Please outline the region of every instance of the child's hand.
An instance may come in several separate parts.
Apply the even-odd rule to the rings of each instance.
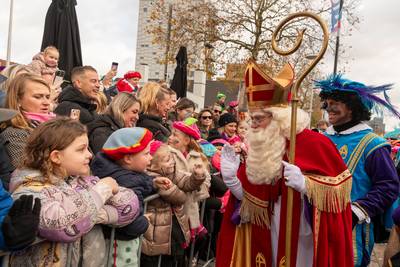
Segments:
[[[198,177],[200,177],[204,176],[205,172],[205,170],[202,164],[195,164],[193,168],[193,174]]]
[[[172,184],[171,180],[165,177],[157,177],[153,179],[153,185],[155,188],[167,190],[170,188],[171,188]]]
[[[111,177],[107,177],[100,179],[101,180],[97,183],[102,183],[108,186],[112,189],[112,192],[114,195],[118,193],[119,189],[119,186],[117,182]]]

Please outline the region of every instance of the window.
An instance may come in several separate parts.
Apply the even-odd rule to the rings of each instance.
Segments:
[[[156,55],[157,53],[158,52],[153,52],[153,55]]]
[[[143,12],[147,12],[147,7],[144,7],[143,10]]]
[[[156,72],[153,74],[158,75],[159,75],[159,72]]]

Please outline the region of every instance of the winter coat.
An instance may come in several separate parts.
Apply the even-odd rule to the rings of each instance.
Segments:
[[[12,197],[10,195],[4,188],[0,180],[0,250],[6,250],[6,247],[3,235],[1,228],[4,219],[7,214],[13,203]]]
[[[15,169],[20,163],[23,157],[23,153],[26,145],[27,140],[32,130],[26,129],[22,129],[10,126],[1,131],[0,135],[4,141],[4,144],[7,150],[9,158],[10,158],[12,167]]]
[[[192,173],[195,164],[199,164],[203,165],[206,170],[205,173],[205,180],[200,186],[199,190],[191,192],[187,194],[187,200],[184,206],[185,213],[188,215],[191,229],[195,229],[199,227],[201,223],[199,215],[199,207],[198,202],[205,199],[209,197],[209,191],[211,176],[207,170],[207,166],[205,166],[200,153],[193,150],[189,152],[185,158],[181,152],[175,149],[171,148],[171,151],[175,161],[176,165],[176,169]]]
[[[163,142],[167,142],[169,135],[170,137],[171,132],[168,125],[167,124],[163,124],[162,118],[157,116],[142,113],[141,115],[140,113],[139,119],[136,125],[137,127],[141,127],[146,128],[153,133],[153,138],[156,140]]]
[[[72,266],[78,266],[81,241],[96,240],[104,243],[104,239],[98,229],[93,229],[97,235],[93,236],[92,227],[99,223],[121,226],[128,224],[138,216],[139,210],[137,196],[130,190],[121,187],[116,195],[112,195],[111,188],[102,184],[98,184],[99,178],[94,176],[68,178],[64,180],[58,180],[57,185],[47,182],[39,171],[27,169],[21,170],[17,169],[13,174],[10,184],[10,191],[15,200],[24,194],[33,196],[41,199],[41,207],[39,229],[39,236],[47,240],[16,253],[10,255],[10,266],[66,266],[68,246],[72,251]],[[84,260],[89,263],[105,261],[104,257],[100,260],[103,251],[92,250],[83,251]]]
[[[88,130],[89,144],[91,149],[94,154],[97,154],[102,148],[109,136],[115,131],[124,127],[121,122],[119,122],[109,114],[103,114],[99,116],[93,121],[87,125]]]
[[[189,245],[190,240],[190,231],[188,218],[184,211],[184,205],[187,199],[187,193],[198,190],[205,179],[205,176],[201,177],[198,177],[187,172],[176,169],[175,173],[167,177],[173,182],[172,186],[168,190],[160,189],[158,193],[160,197],[148,203],[148,208],[145,216],[148,217],[150,226],[144,235],[144,238],[142,242],[142,253],[143,253],[149,256],[160,255],[172,255],[171,246],[173,226],[173,216],[175,216],[179,225],[180,230],[183,235],[182,241]],[[160,170],[154,170],[146,172],[153,177],[163,176]]]
[[[133,190],[138,197],[140,209],[141,210],[140,214],[143,215],[144,203],[144,199],[148,196],[156,193],[153,187],[152,177],[144,173],[141,173],[125,169],[106,156],[103,152],[96,153],[96,155],[91,164],[91,169],[94,175],[101,177],[105,177],[109,176],[115,179],[119,185]],[[137,219],[130,224],[124,227],[116,229],[116,239],[129,240],[136,238],[145,232],[148,227],[148,222],[146,218],[140,215]]]
[[[32,58],[32,62],[27,66],[31,68],[33,72],[39,75],[54,75],[55,73],[58,69],[57,65],[53,67],[46,65],[44,58],[44,54],[45,53],[41,52],[37,54]]]
[[[11,175],[11,174],[15,168],[11,163],[11,160],[6,147],[6,142],[2,136],[0,134],[0,179],[3,183],[4,187],[7,191],[9,187],[9,183]]]
[[[93,121],[98,116],[96,110],[96,106],[91,99],[84,95],[77,89],[72,86],[67,86],[69,87],[64,88],[58,97],[58,105],[54,111],[57,115],[66,116],[70,117],[71,109],[80,109],[80,115],[79,119],[81,123],[85,124],[85,125]]]

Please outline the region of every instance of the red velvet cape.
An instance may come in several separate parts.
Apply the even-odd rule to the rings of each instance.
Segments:
[[[295,164],[300,168],[308,181],[307,194],[312,205],[312,225],[314,244],[314,267],[320,267],[353,266],[352,231],[352,218],[350,204],[351,176],[336,147],[328,138],[320,134],[306,129],[297,135]],[[252,232],[250,244],[251,248],[245,248],[250,251],[251,259],[244,259],[242,255],[233,255],[235,239],[236,227],[230,220],[236,199],[231,195],[224,216],[221,229],[217,243],[217,250],[216,267],[228,267],[233,265],[247,267],[259,266],[271,267],[271,245],[269,229],[255,224],[249,224]],[[277,191],[282,197],[282,204],[280,228],[278,246],[277,267],[284,254],[285,240],[284,236],[286,221],[286,195],[287,189],[283,182],[279,182],[275,186],[267,185],[251,185],[247,179],[244,162],[238,170],[238,176],[245,191],[263,200],[275,200]],[[297,246],[299,219],[300,214],[298,210],[300,193],[295,192],[294,197],[292,232],[292,266],[295,266]],[[257,256],[259,250],[264,252],[265,263],[260,265],[260,260]],[[313,188],[309,194],[309,188]]]

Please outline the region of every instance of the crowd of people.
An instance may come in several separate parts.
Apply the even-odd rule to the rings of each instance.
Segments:
[[[115,229],[112,259],[113,266],[158,266],[161,254],[161,266],[189,266],[190,247],[193,243],[197,261],[216,257],[216,266],[280,266],[290,261],[292,266],[368,266],[376,237],[394,225],[391,237],[397,235],[396,224],[400,224],[400,210],[396,210],[399,193],[399,180],[389,142],[375,134],[364,122],[370,119],[371,111],[382,103],[375,101],[380,90],[336,76],[316,82],[330,122],[319,122],[315,131],[308,129],[310,117],[299,108],[296,129],[295,160],[289,164],[290,128],[291,112],[288,95],[292,79],[280,77],[279,91],[264,95],[253,89],[264,82],[250,77],[258,73],[258,79],[267,75],[254,63],[249,65],[245,75],[249,112],[239,112],[239,99],[227,103],[224,93],[218,93],[214,105],[199,110],[193,101],[185,97],[178,99],[176,93],[163,81],[140,84],[141,74],[135,71],[127,71],[121,79],[115,79],[117,72],[113,68],[101,78],[93,66],[74,67],[70,81],[56,80],[59,56],[57,48],[50,46],[34,57],[28,65],[11,65],[2,71],[0,122],[1,189],[0,194],[0,250],[11,252],[6,256],[10,266],[66,266],[67,262],[74,266],[105,266],[109,251],[111,232]],[[392,248],[386,255],[384,264],[394,264],[399,252]],[[291,247],[290,258],[286,258],[285,242],[289,236]],[[287,196],[293,192],[293,207],[288,209]],[[148,202],[145,210],[145,199],[155,194],[160,196]],[[389,105],[389,110],[398,116],[397,111]],[[288,231],[286,220],[292,220]],[[391,89],[383,86],[381,91]]]

